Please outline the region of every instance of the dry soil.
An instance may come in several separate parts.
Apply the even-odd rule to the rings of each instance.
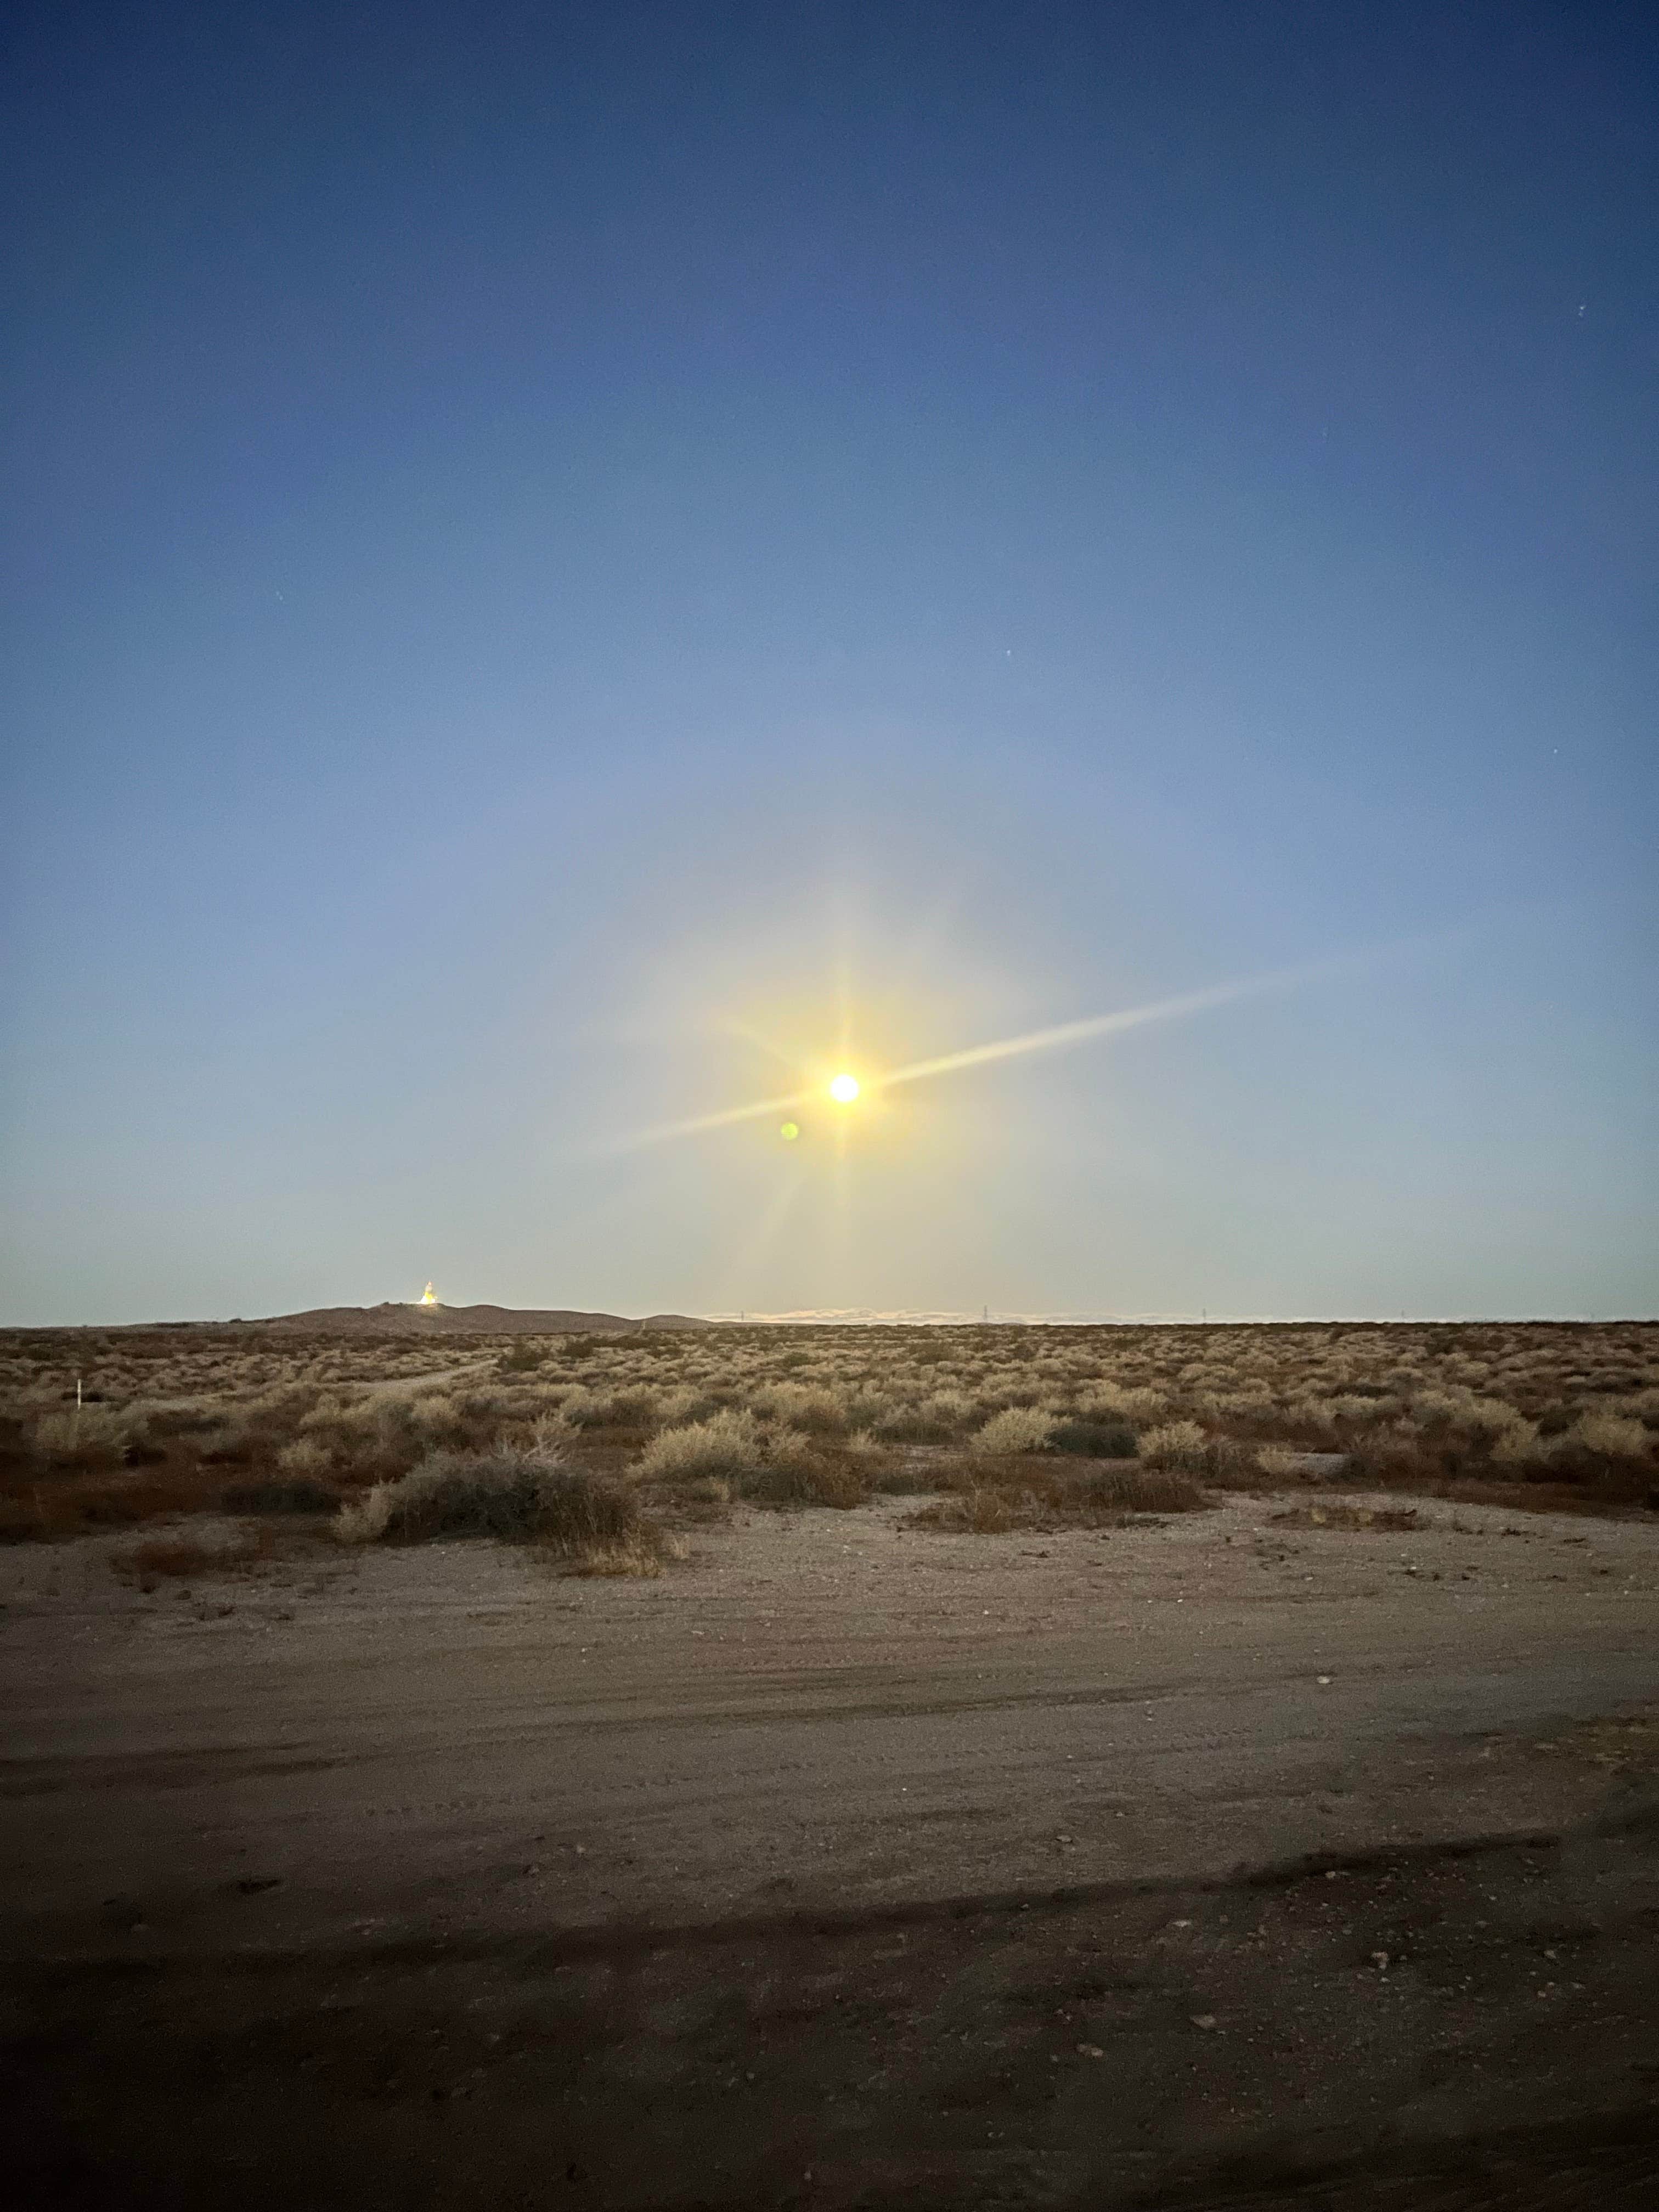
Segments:
[[[911,1499],[841,1513],[740,1513],[657,1581],[575,1579],[526,1551],[478,1542],[348,1553],[302,1532],[267,1562],[152,1583],[113,1571],[132,1539],[18,1547],[0,1558],[5,1734],[0,1784],[9,2170],[40,2205],[678,2208],[724,2205],[1651,2205],[1659,2192],[1659,1522],[1554,1518],[1426,1502],[1409,1528],[1364,1522],[1401,1501],[1342,1495],[1338,1527],[1305,1492],[1107,1532],[957,1537],[906,1528]]]

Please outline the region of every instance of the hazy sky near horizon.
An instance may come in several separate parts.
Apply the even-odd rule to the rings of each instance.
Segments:
[[[942,4],[88,7],[11,10],[0,111],[14,210],[4,245],[3,1322],[211,1317],[415,1296],[638,1311],[872,1308],[1353,1316],[1659,1313],[1658,764],[1659,13],[1638,5]],[[797,1068],[879,1069],[1231,981],[1326,963],[1307,981],[1169,1023],[914,1084],[840,1120],[823,1107],[626,1152],[629,1132],[791,1089]]]

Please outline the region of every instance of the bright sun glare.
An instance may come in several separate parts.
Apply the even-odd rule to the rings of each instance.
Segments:
[[[875,1081],[879,1105],[884,1109],[893,1088],[1032,1054],[1042,1053],[1113,1036],[1152,1023],[1182,1018],[1261,994],[1319,981],[1340,973],[1352,964],[1352,955],[1189,992],[1140,1006],[1078,1019],[896,1066],[884,1059]],[[865,1085],[849,1071],[836,1073],[825,1084],[815,1071],[800,1089],[635,1132],[605,1148],[626,1151],[789,1112],[824,1096],[841,1107],[848,1107],[863,1098]],[[780,1133],[789,1142],[801,1134],[799,1123],[780,1124]]]

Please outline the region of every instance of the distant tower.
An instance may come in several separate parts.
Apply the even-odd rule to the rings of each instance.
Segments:
[[[428,1280],[419,1303],[421,1306],[430,1309],[437,1306],[439,1303],[432,1282]]]

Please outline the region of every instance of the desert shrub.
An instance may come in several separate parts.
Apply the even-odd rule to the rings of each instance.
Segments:
[[[774,1431],[765,1440],[763,1464],[742,1477],[741,1493],[747,1500],[777,1504],[818,1505],[845,1510],[863,1503],[870,1494],[866,1455],[830,1456],[799,1431],[784,1428]]]
[[[216,1491],[205,1486],[199,1471],[185,1466],[152,1471],[112,1474],[101,1479],[83,1480],[58,1494],[48,1494],[46,1485],[34,1486],[34,1499],[40,1510],[38,1534],[42,1538],[77,1535],[88,1528],[122,1528],[202,1510],[216,1503]]]
[[[677,1501],[684,1504],[716,1509],[730,1504],[733,1486],[732,1479],[722,1477],[704,1477],[696,1479],[678,1488],[676,1493]]]
[[[1134,1423],[1155,1420],[1164,1410],[1168,1401],[1163,1390],[1147,1387],[1127,1387],[1103,1379],[1078,1401],[1078,1413],[1082,1419],[1105,1420],[1116,1418]]]
[[[203,1441],[200,1455],[204,1463],[215,1466],[240,1466],[248,1464],[254,1459],[258,1447],[258,1437],[238,1422],[228,1423],[216,1435]]]
[[[1151,1467],[1194,1468],[1202,1462],[1206,1443],[1205,1432],[1195,1421],[1183,1419],[1167,1423],[1147,1431],[1140,1438],[1140,1455]]]
[[[831,1389],[787,1382],[771,1385],[754,1394],[750,1402],[755,1411],[808,1434],[840,1436],[848,1426],[848,1409],[841,1396]]]
[[[1613,1459],[1638,1459],[1645,1455],[1650,1438],[1643,1421],[1618,1413],[1600,1412],[1584,1413],[1569,1433],[1571,1441],[1590,1453]]]
[[[1411,1406],[1413,1416],[1428,1429],[1454,1428],[1474,1437],[1496,1437],[1522,1418],[1516,1407],[1504,1401],[1480,1395],[1465,1386],[1419,1391]]]
[[[765,1462],[769,1466],[782,1468],[803,1468],[813,1464],[821,1455],[822,1447],[803,1433],[787,1427],[773,1429],[763,1437],[762,1448]]]
[[[935,1392],[924,1401],[924,1410],[933,1418],[950,1425],[954,1431],[965,1430],[975,1421],[980,1410],[976,1400],[965,1391],[958,1389],[941,1389]]]
[[[473,1392],[459,1394],[440,1384],[412,1393],[396,1388],[376,1389],[347,1404],[331,1395],[322,1399],[299,1421],[299,1441],[311,1441],[325,1450],[332,1467],[362,1479],[373,1473],[392,1478],[407,1471],[436,1448],[478,1450],[494,1444],[514,1411],[514,1401],[499,1393]]]
[[[212,1542],[183,1536],[155,1538],[112,1557],[111,1569],[123,1579],[136,1579],[147,1585],[164,1577],[191,1580],[207,1574],[234,1572],[267,1557],[270,1550],[270,1531],[228,1541]]]
[[[413,1540],[444,1535],[483,1535],[533,1540],[567,1550],[645,1537],[645,1523],[631,1492],[542,1452],[497,1450],[487,1453],[435,1452],[400,1479],[376,1485],[368,1496],[343,1508],[335,1529],[343,1542],[368,1542],[386,1535]]]
[[[611,1425],[632,1428],[643,1428],[653,1425],[658,1421],[659,1403],[664,1394],[653,1383],[626,1383],[611,1393]]]
[[[883,1444],[871,1431],[858,1431],[838,1441],[837,1449],[844,1455],[869,1466],[886,1463],[890,1456],[889,1448]]]
[[[941,1487],[937,1473],[925,1467],[901,1463],[883,1468],[879,1466],[869,1472],[866,1478],[870,1490],[876,1494],[889,1496],[929,1496]]]
[[[1534,1424],[1518,1416],[1492,1437],[1491,1456],[1495,1468],[1515,1469],[1523,1473],[1546,1462],[1549,1452]]]
[[[616,1578],[623,1577],[658,1578],[664,1571],[664,1550],[668,1549],[672,1556],[684,1556],[675,1540],[670,1540],[667,1547],[637,1537],[584,1547],[575,1553],[568,1571],[579,1577]]]
[[[893,1401],[884,1389],[864,1383],[847,1393],[842,1399],[848,1427],[855,1431],[872,1431],[877,1424],[893,1410]]]
[[[277,1454],[276,1465],[283,1474],[292,1480],[317,1481],[328,1472],[331,1463],[327,1448],[316,1437],[302,1437],[283,1447]]]
[[[659,1391],[652,1419],[661,1428],[680,1427],[708,1420],[720,1409],[706,1389],[689,1383]]]
[[[1037,1452],[1048,1449],[1057,1425],[1054,1415],[1038,1407],[1011,1407],[994,1415],[969,1439],[968,1449],[977,1455],[987,1456]]]
[[[942,1498],[906,1517],[908,1526],[958,1533],[1002,1534],[1042,1517],[1035,1500],[999,1489],[981,1487]]]
[[[1200,1510],[1212,1502],[1193,1477],[1168,1466],[1128,1466],[1094,1474],[1089,1480],[1084,1495],[1089,1505],[1123,1513],[1159,1513]]]
[[[548,1355],[546,1348],[532,1341],[514,1344],[498,1358],[498,1371],[512,1375],[532,1372],[543,1367]]]
[[[315,1402],[319,1393],[312,1384],[285,1379],[276,1382],[237,1405],[234,1418],[240,1426],[248,1431],[279,1431],[294,1428]]]
[[[1327,1401],[1334,1421],[1339,1425],[1349,1428],[1373,1425],[1388,1418],[1389,1408],[1387,1395],[1349,1389]]]
[[[46,1413],[38,1422],[35,1431],[36,1445],[51,1459],[60,1462],[89,1464],[113,1460],[126,1442],[127,1426],[125,1416],[104,1404],[88,1404]]]
[[[811,1457],[765,1465],[743,1480],[742,1496],[758,1503],[820,1506],[847,1510],[866,1502],[871,1488],[861,1470],[852,1462]]]
[[[1116,1522],[1134,1513],[1190,1511],[1206,1508],[1212,1503],[1196,1479],[1173,1468],[1148,1468],[1133,1461],[1096,1465],[1086,1472],[1058,1462],[1039,1468],[988,1468],[981,1477],[971,1461],[960,1469],[940,1469],[939,1485],[946,1494],[913,1517],[913,1525],[986,1534],[1018,1528],[1096,1528]]]
[[[1277,1481],[1297,1480],[1306,1475],[1305,1454],[1302,1451],[1275,1443],[1259,1447],[1254,1453],[1255,1463],[1259,1471],[1271,1480]]]
[[[222,1492],[220,1501],[222,1510],[232,1514],[311,1514],[333,1512],[340,1502],[337,1492],[322,1484],[306,1477],[234,1485]]]
[[[702,1422],[664,1431],[647,1445],[638,1464],[641,1475],[654,1480],[684,1480],[708,1477],[742,1477],[759,1468],[762,1459],[760,1431],[748,1412],[723,1411]]]
[[[339,1542],[352,1545],[366,1544],[380,1540],[386,1534],[391,1522],[395,1484],[388,1480],[375,1483],[362,1497],[348,1501],[341,1508],[333,1525],[333,1533]]]
[[[1400,1533],[1415,1529],[1419,1525],[1418,1509],[1381,1509],[1338,1503],[1293,1506],[1272,1515],[1274,1522],[1350,1530],[1373,1529],[1382,1533]]]
[[[876,1440],[891,1443],[932,1443],[947,1441],[956,1433],[958,1422],[923,1405],[908,1404],[896,1407],[877,1421],[870,1433]]]
[[[596,1389],[584,1383],[563,1392],[558,1405],[558,1418],[566,1429],[596,1430],[617,1425],[619,1418],[616,1393],[611,1390]]]
[[[1050,1442],[1052,1449],[1066,1455],[1117,1460],[1134,1458],[1139,1447],[1135,1430],[1125,1421],[1063,1420],[1054,1428]]]

